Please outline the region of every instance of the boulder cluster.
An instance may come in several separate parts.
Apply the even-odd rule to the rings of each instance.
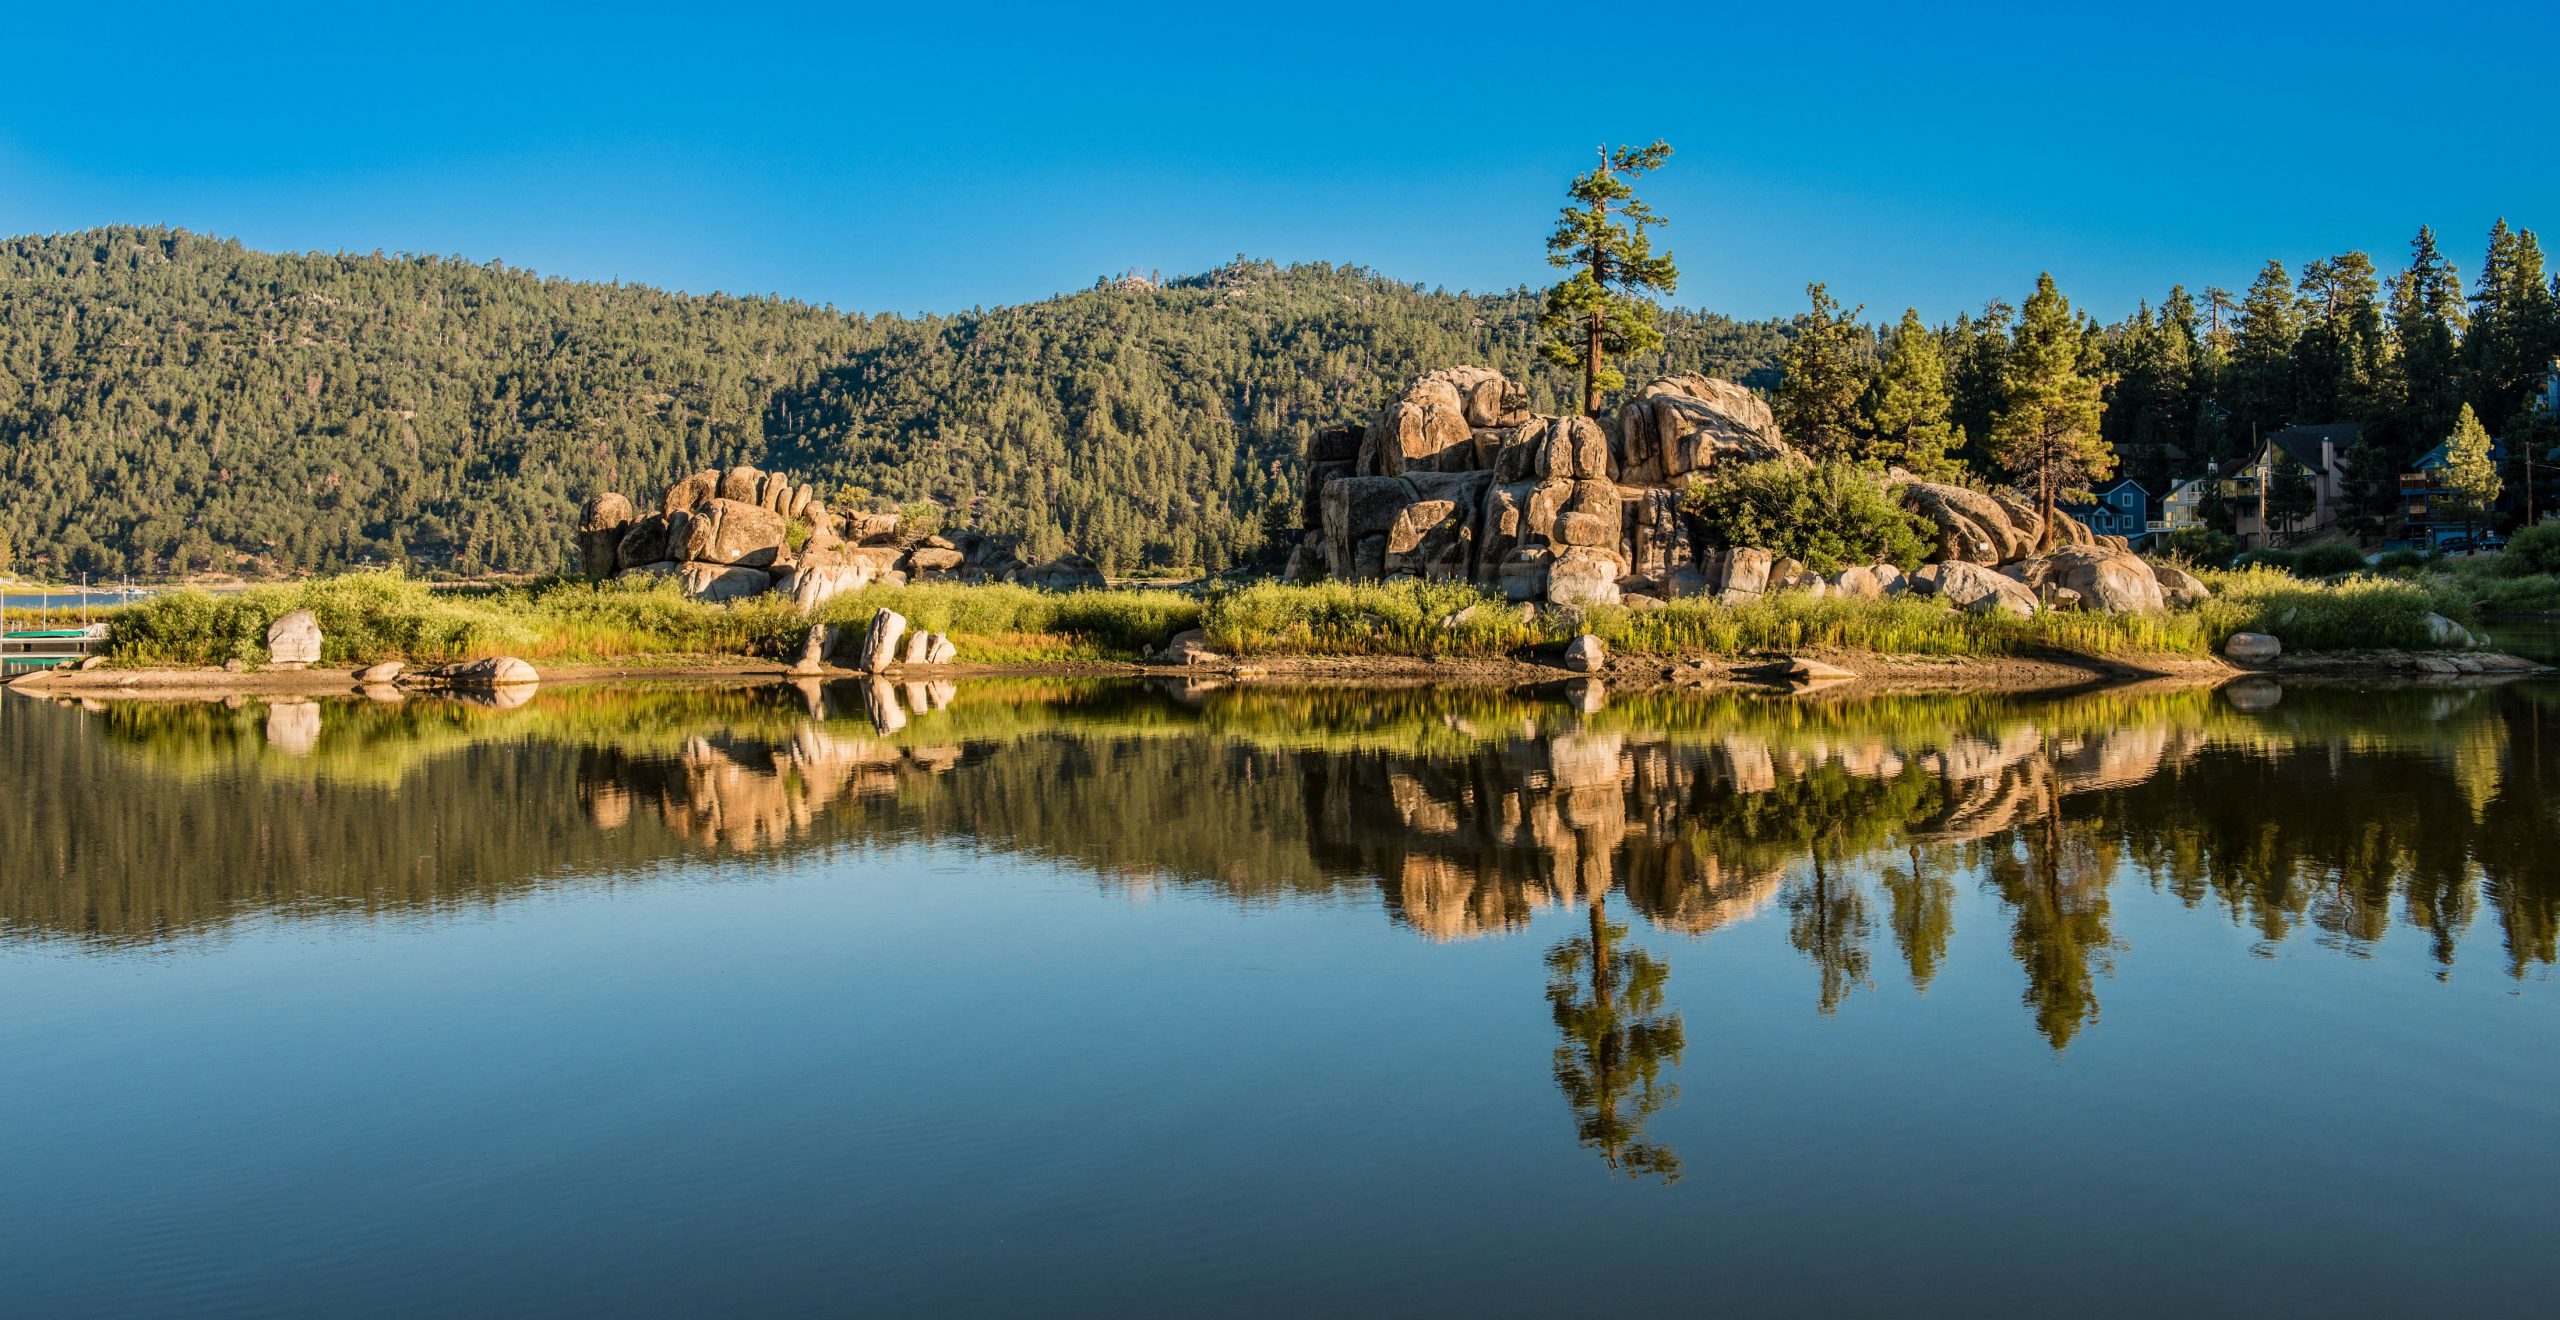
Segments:
[[[1765,403],[1738,385],[1689,374],[1648,384],[1610,420],[1533,414],[1519,385],[1487,367],[1455,367],[1427,373],[1402,391],[1366,425],[1320,431],[1309,447],[1302,539],[1291,553],[1288,576],[1363,580],[1409,577],[1466,580],[1501,589],[1509,599],[1575,605],[1617,603],[1628,593],[1661,597],[1727,588],[1680,503],[1676,484],[1721,462],[1763,460],[1787,453]]]
[[[592,579],[674,578],[693,599],[724,601],[776,592],[789,595],[805,613],[835,596],[876,583],[1013,581],[1060,590],[1103,585],[1103,575],[1090,559],[1070,555],[1034,565],[1008,540],[968,531],[942,535],[903,526],[899,513],[832,508],[812,484],[744,466],[692,474],[670,485],[647,514],[619,493],[596,494],[583,507],[577,532],[583,571]]]
[[[2015,497],[1892,475],[1899,499],[1936,529],[1934,562],[1908,578],[1891,564],[1853,565],[1826,576],[1763,548],[1738,544],[1683,506],[1682,490],[1735,464],[1795,459],[1764,400],[1735,382],[1686,373],[1654,380],[1605,418],[1547,416],[1531,412],[1524,389],[1488,367],[1438,369],[1415,380],[1366,423],[1321,430],[1308,445],[1301,534],[1284,571],[1289,578],[1469,580],[1519,602],[1646,607],[1674,597],[1708,595],[1735,601],[1782,590],[1877,597],[1912,590],[1945,594],[1958,606],[2030,614],[2043,607],[2149,611],[2202,598],[2207,589],[2189,574],[2133,556],[2120,538],[2102,537],[2057,512],[2050,553],[2036,554],[2046,529],[2035,507]]]

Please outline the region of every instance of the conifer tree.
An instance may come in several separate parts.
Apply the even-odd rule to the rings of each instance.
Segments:
[[[2106,340],[2105,354],[2110,380],[2103,426],[2108,440],[2132,474],[2155,490],[2165,490],[2178,475],[2171,455],[2192,441],[2196,345],[2193,300],[2178,286],[2156,317],[2146,302]]]
[[[2459,275],[2437,248],[2431,229],[2422,226],[2412,243],[2411,265],[2393,282],[2390,310],[2394,368],[2386,381],[2391,403],[2390,432],[2404,459],[2448,434],[2462,405],[2459,346],[2465,319]]]
[[[1663,222],[1635,195],[1631,181],[1667,162],[1673,148],[1658,140],[1647,148],[1621,147],[1613,154],[1603,147],[1599,168],[1577,177],[1567,189],[1574,204],[1565,207],[1548,241],[1549,263],[1575,273],[1549,291],[1539,320],[1542,354],[1551,362],[1583,372],[1583,412],[1597,415],[1602,393],[1625,383],[1610,359],[1657,350],[1663,343],[1649,295],[1675,292],[1678,274],[1670,253],[1654,256],[1647,229]]]
[[[2206,286],[2202,308],[2202,330],[2196,364],[2197,398],[2194,437],[2195,446],[2209,466],[2231,456],[2237,446],[2232,441],[2232,411],[2228,397],[2234,344],[2232,329],[2239,308],[2228,290],[2215,286]]]
[[[2308,262],[2299,282],[2303,324],[2296,351],[2296,381],[2301,420],[2319,422],[2360,419],[2374,415],[2382,398],[2386,351],[2379,285],[2370,257],[2359,251]]]
[[[2553,292],[2545,279],[2543,254],[2532,230],[2511,229],[2502,217],[2490,233],[2481,279],[2473,295],[2470,328],[2462,346],[2472,399],[2478,404],[2487,424],[2501,432],[2516,417],[2560,347],[2560,316],[2555,315]]]
[[[2440,478],[2442,491],[2463,519],[2467,536],[2476,522],[2486,517],[2503,491],[2503,482],[2492,454],[2492,439],[2469,403],[2461,405],[2455,428],[2446,441],[2445,462]]]
[[[2292,282],[2280,261],[2267,262],[2241,304],[2234,330],[2231,362],[2233,433],[2261,436],[2293,422],[2294,405],[2293,356],[2299,333]]]
[[[1952,421],[1953,396],[1949,387],[1945,348],[1938,335],[1923,324],[1915,307],[1906,309],[1868,395],[1868,424],[1874,437],[1870,455],[1885,464],[1898,465],[1922,477],[1939,478],[1954,476],[1961,467],[1948,453],[1960,437]]]
[[[2084,332],[2049,273],[2040,275],[2036,291],[2022,307],[2003,375],[2004,406],[1992,427],[1992,452],[2000,467],[2034,494],[2042,522],[2038,550],[2052,547],[2055,503],[2064,493],[2113,471],[2116,460],[2100,435],[2104,407],[2099,367]]]
[[[1960,314],[1951,339],[1950,356],[1954,399],[1953,418],[1963,435],[1963,445],[1970,457],[1988,461],[1991,430],[2005,402],[2002,383],[2010,341],[2014,309],[2004,300],[1994,299],[1986,304],[1978,320]]]
[[[1781,355],[1782,380],[1774,409],[1780,431],[1793,446],[1819,460],[1857,457],[1865,418],[1858,403],[1867,386],[1866,334],[1857,321],[1863,306],[1844,314],[1819,281],[1806,286],[1811,310],[1798,321],[1798,330]]]

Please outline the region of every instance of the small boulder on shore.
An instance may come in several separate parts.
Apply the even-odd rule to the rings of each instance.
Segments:
[[[2242,632],[2231,635],[2224,647],[2224,655],[2232,661],[2245,664],[2261,664],[2271,662],[2279,657],[2282,651],[2281,641],[2276,637],[2265,633]]]
[[[508,656],[492,656],[479,659],[406,671],[401,675],[402,681],[412,686],[463,688],[521,688],[539,684],[540,675],[533,665],[519,658]]]
[[[858,668],[868,673],[879,674],[895,666],[900,656],[899,644],[907,628],[907,620],[895,611],[884,608],[876,612],[864,635],[860,648]]]
[[[1213,664],[1224,658],[1210,649],[1205,631],[1200,629],[1189,629],[1175,635],[1157,658],[1160,663],[1179,665]]]
[[[1588,633],[1575,638],[1566,649],[1563,663],[1567,669],[1580,673],[1596,673],[1606,664],[1606,648],[1602,640]]]
[[[806,631],[802,651],[789,671],[796,675],[815,675],[823,669],[825,656],[835,643],[835,628],[825,624],[814,624]]]
[[[404,673],[406,668],[404,661],[392,660],[378,663],[358,670],[353,676],[356,682],[368,685],[393,683]]]
[[[1782,672],[1789,681],[1800,684],[1821,684],[1851,680],[1858,677],[1857,673],[1807,657],[1794,657],[1787,662]]]
[[[266,635],[270,666],[278,669],[299,670],[321,660],[322,634],[313,612],[307,609],[293,611],[278,618],[269,626]]]
[[[1999,611],[2021,618],[2031,617],[2040,606],[2036,596],[2027,586],[1999,572],[1967,561],[1950,560],[1924,566],[1910,577],[1913,587],[1922,593],[1938,595],[1956,607],[1977,613]]]
[[[2473,649],[2483,645],[2483,641],[2459,623],[2443,615],[2431,612],[2423,618],[2432,643],[2440,648],[2453,649]]]

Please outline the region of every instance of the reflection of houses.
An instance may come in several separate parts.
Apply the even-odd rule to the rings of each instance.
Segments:
[[[2255,546],[2301,541],[2332,528],[2347,506],[2346,455],[2362,439],[2363,423],[2347,422],[2285,428],[2266,437],[2254,455],[2223,465],[2215,471],[2222,497],[2234,514],[2234,533]],[[2272,533],[2259,522],[2263,493]]]
[[[2066,502],[2057,506],[2087,526],[2094,534],[2121,536],[2130,541],[2139,540],[2156,528],[2149,514],[2151,497],[2147,488],[2130,477],[2117,477],[2094,488],[2092,502]]]

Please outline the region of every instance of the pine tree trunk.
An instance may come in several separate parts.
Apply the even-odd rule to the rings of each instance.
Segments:
[[[1597,380],[1602,368],[1603,314],[1596,310],[1591,313],[1587,329],[1586,346],[1585,381],[1583,411],[1586,416],[1596,416],[1599,411],[1599,389]]]
[[[2053,484],[2053,455],[2049,445],[2040,465],[2038,487],[2041,525],[2037,548],[2038,554],[2050,553],[2055,542],[2056,514]]]

